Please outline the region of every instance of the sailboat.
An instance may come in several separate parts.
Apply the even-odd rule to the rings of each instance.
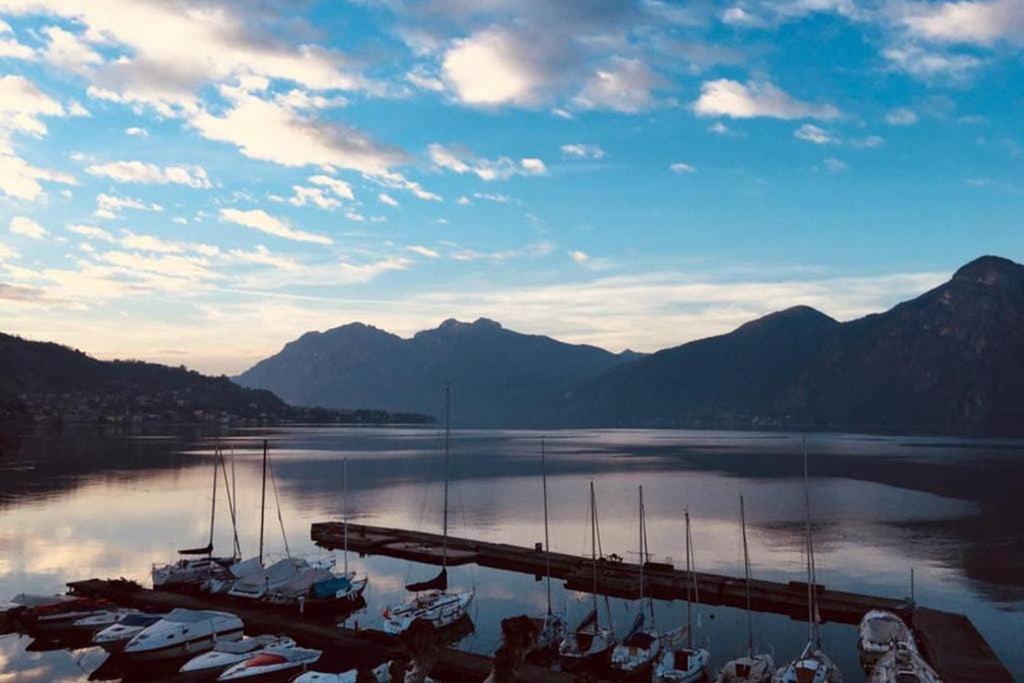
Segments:
[[[941,683],[939,676],[915,649],[905,641],[898,641],[876,664],[868,680],[872,683]]]
[[[831,659],[822,651],[818,619],[816,577],[810,519],[810,500],[808,478],[808,464],[805,438],[803,444],[803,472],[805,528],[807,563],[808,609],[809,639],[799,657],[777,671],[772,679],[774,683],[842,683],[843,675]]]
[[[544,540],[545,568],[547,608],[545,614],[531,618],[538,629],[538,635],[535,644],[527,654],[527,658],[535,662],[544,662],[557,655],[559,645],[564,640],[567,630],[567,624],[564,614],[555,612],[552,607],[548,504],[546,470],[546,456],[543,438],[541,444],[541,461],[545,535]]]
[[[684,513],[685,524],[686,570],[688,576],[686,606],[687,604],[686,648],[675,642],[665,649],[655,669],[653,680],[657,683],[692,683],[706,679],[710,658],[709,649],[702,647],[694,648],[691,594],[692,588],[694,599],[699,604],[699,594],[694,570],[693,553],[690,519],[688,509]]]
[[[450,387],[445,387],[445,420],[443,469],[444,473],[444,488],[442,566],[440,573],[432,579],[407,585],[405,589],[416,594],[399,604],[387,607],[383,614],[383,630],[394,635],[403,632],[417,619],[423,619],[432,623],[436,629],[454,624],[465,616],[474,597],[474,591],[449,592],[447,568],[448,560],[448,536],[449,498],[448,494],[449,482],[450,428]]]
[[[639,590],[638,613],[629,632],[619,645],[614,648],[611,655],[611,663],[613,668],[625,676],[630,676],[649,671],[660,652],[662,639],[653,624],[654,620],[653,598],[648,601],[652,625],[645,628],[644,601],[644,568],[648,558],[648,550],[646,544],[646,532],[645,511],[643,499],[643,487],[639,486]]]
[[[590,486],[591,537],[593,577],[593,607],[572,633],[568,634],[559,647],[561,669],[568,671],[573,671],[593,667],[604,662],[616,643],[613,629],[600,626],[598,610],[598,568],[599,564],[598,549],[599,540],[597,523],[596,500],[593,481]]]
[[[891,612],[883,610],[869,610],[860,621],[858,632],[858,648],[860,652],[860,660],[866,672],[870,672],[881,658],[900,643],[906,644],[908,648],[916,650],[916,644],[908,626],[899,616]]]
[[[741,494],[740,499],[741,525],[743,548],[747,622],[747,652],[745,656],[731,660],[724,665],[716,678],[716,683],[765,683],[769,681],[775,669],[775,664],[771,655],[766,653],[755,653],[753,638],[753,624],[751,604],[751,573],[745,522],[744,498]]]
[[[223,457],[218,447],[214,463],[213,491],[210,518],[209,540],[206,546],[179,550],[180,560],[164,565],[154,565],[151,572],[153,589],[180,589],[188,587],[195,587],[217,575],[225,573],[226,569],[238,561],[237,533],[235,535],[235,553],[229,557],[213,557],[217,500],[218,476],[223,466]],[[232,506],[232,518],[234,518]]]

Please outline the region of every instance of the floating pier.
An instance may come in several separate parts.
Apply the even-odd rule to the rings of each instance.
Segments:
[[[891,611],[906,619],[915,632],[922,653],[944,681],[976,680],[1011,683],[1014,679],[966,616],[918,607],[907,601],[832,590],[820,584],[815,586],[821,618],[825,621],[856,625],[867,611],[874,609]],[[348,528],[348,549],[363,555],[380,555],[429,564],[440,564],[441,535],[424,532],[349,523]],[[473,563],[486,567],[541,576],[545,574],[547,563],[542,547],[531,548],[448,536],[448,565]],[[754,579],[751,583],[751,602],[753,610],[780,614],[802,620],[807,618],[807,584],[802,582],[781,583]],[[598,560],[598,593],[632,600],[639,596],[639,564],[606,560]],[[702,603],[742,608],[747,604],[744,579],[697,571],[696,578]],[[646,563],[644,570],[645,593],[658,599],[673,600],[686,598],[687,573],[666,564]],[[567,589],[583,592],[593,591],[594,564],[590,558],[552,552],[549,557],[552,578],[564,580]],[[341,549],[346,541],[342,523],[326,522],[311,525],[311,538],[317,545],[329,549]]]
[[[164,612],[175,608],[230,611],[242,620],[248,633],[286,634],[304,646],[329,651],[332,656],[344,656],[354,667],[373,666],[392,659],[405,658],[407,654],[398,638],[379,630],[340,628],[333,623],[301,618],[298,614],[269,609],[258,603],[250,605],[221,596],[191,595],[167,591],[152,591],[124,581],[91,579],[67,584],[71,594],[107,599],[121,606]],[[490,657],[442,647],[430,676],[449,681],[481,682],[490,674],[494,663]],[[570,675],[526,664],[517,669],[518,680],[527,683],[572,683],[575,679]]]

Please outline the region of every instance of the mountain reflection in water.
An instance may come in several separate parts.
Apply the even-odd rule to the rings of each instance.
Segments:
[[[800,438],[797,434],[635,430],[582,430],[547,433],[523,431],[456,431],[453,436],[453,534],[531,545],[543,537],[539,457],[541,435],[547,443],[552,549],[579,554],[585,550],[587,481],[595,480],[604,550],[628,557],[636,545],[636,484],[644,484],[649,546],[657,558],[683,558],[682,510],[691,509],[697,569],[740,575],[738,495],[745,495],[753,572],[762,579],[800,580],[803,562]],[[1024,662],[1017,641],[1024,623],[1024,509],[1019,492],[1024,476],[1024,441],[814,434],[808,436],[818,578],[831,587],[894,597],[908,595],[910,568],[916,570],[916,598],[923,604],[968,614],[1017,677],[1024,678]],[[178,546],[202,545],[207,532],[214,434],[182,429],[143,434],[80,428],[0,436],[0,600],[21,592],[57,592],[65,581],[96,576],[123,576],[145,580],[152,562],[168,560]],[[260,440],[268,437],[291,552],[318,552],[309,541],[309,523],[341,516],[342,458],[349,458],[349,512],[354,522],[438,530],[442,503],[437,429],[325,428],[233,432],[219,437],[222,447],[235,454],[242,550],[253,554],[258,540]],[[453,569],[452,585],[477,586],[476,632],[461,645],[483,653],[496,647],[501,617],[544,609],[544,592],[532,577],[471,567]],[[26,637],[0,639],[0,671],[16,673],[16,681],[85,680],[104,660],[97,651],[31,652]],[[370,573],[369,608],[353,619],[378,627],[382,606],[400,597],[406,580],[428,576],[430,569],[387,558],[357,558],[352,563]],[[743,614],[728,608],[704,608],[700,638],[710,637],[714,665],[743,649]],[[757,615],[758,633],[784,661],[805,637],[805,625],[772,615]],[[860,680],[852,627],[826,625],[824,642],[851,680]],[[667,627],[683,618],[681,604],[657,604],[658,624]],[[275,512],[268,513],[268,548],[283,553]],[[217,543],[230,547],[227,511],[218,512]],[[581,618],[584,607],[558,587],[556,600],[570,603],[571,618]],[[612,601],[620,630],[632,620],[627,603]]]

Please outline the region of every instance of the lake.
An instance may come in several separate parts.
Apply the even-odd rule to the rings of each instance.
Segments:
[[[628,430],[549,431],[454,431],[451,466],[452,534],[530,545],[544,538],[539,440],[546,439],[552,550],[588,554],[588,483],[595,482],[603,550],[635,560],[637,544],[637,485],[644,487],[649,546],[656,559],[684,560],[683,511],[691,512],[696,569],[742,576],[739,495],[745,496],[750,554],[755,577],[785,581],[802,579],[804,560],[801,435],[777,433]],[[1024,441],[812,433],[807,437],[818,580],[828,587],[891,597],[909,596],[911,569],[915,574],[914,598],[923,605],[967,614],[1017,678],[1024,681]],[[209,522],[214,434],[179,428],[135,434],[99,429],[71,428],[2,435],[0,449],[0,602],[22,592],[59,592],[69,580],[123,576],[147,583],[151,564],[173,560],[176,548],[205,545]],[[276,492],[268,491],[267,552],[301,554],[324,554],[309,541],[309,523],[341,518],[344,458],[348,459],[348,511],[353,522],[440,531],[442,499],[441,436],[437,428],[307,428],[235,431],[217,437],[235,461],[240,540],[245,556],[256,554],[259,532],[261,439],[269,439]],[[452,587],[475,587],[474,631],[459,647],[486,653],[498,646],[500,618],[545,609],[545,587],[528,576],[469,566],[451,569]],[[98,650],[35,652],[26,636],[0,638],[0,682],[86,681],[106,656]],[[384,606],[401,598],[405,582],[431,576],[436,570],[391,558],[350,558],[352,566],[370,575],[366,610],[350,619],[366,627],[379,626]],[[745,649],[745,616],[735,608],[701,607],[697,640],[709,642],[715,666]],[[754,619],[756,638],[782,662],[797,654],[806,639],[806,623],[760,613]],[[858,665],[855,627],[825,624],[824,645],[851,681],[865,680]],[[587,597],[564,591],[557,581],[553,598],[578,620],[587,608]],[[683,602],[656,605],[657,625],[666,629],[686,619]],[[217,546],[229,553],[232,535],[226,504],[218,507]],[[629,626],[635,606],[613,599],[612,606],[620,632]]]

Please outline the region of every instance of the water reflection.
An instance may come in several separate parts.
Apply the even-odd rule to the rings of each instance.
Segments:
[[[809,440],[819,577],[828,586],[901,598],[909,592],[909,568],[916,568],[918,601],[937,607],[967,612],[1018,677],[1024,677],[1024,665],[1014,635],[1024,627],[1024,519],[1016,490],[1024,474],[1019,442],[813,435]],[[697,568],[736,575],[742,570],[737,496],[745,494],[754,574],[785,581],[799,578],[802,568],[799,437],[781,434],[590,430],[547,434],[552,548],[578,554],[585,548],[587,481],[596,482],[604,550],[626,556],[636,546],[636,484],[644,483],[650,549],[660,558],[683,558],[682,509],[691,508]],[[24,591],[52,592],[71,579],[118,576],[146,580],[151,563],[171,558],[176,547],[206,544],[213,435],[185,431],[137,436],[91,430],[4,437],[0,472],[0,598]],[[442,491],[436,430],[325,428],[221,435],[221,444],[236,457],[240,541],[245,553],[254,554],[258,543],[260,438],[270,439],[284,530],[292,553],[318,552],[309,541],[309,523],[341,516],[342,457],[349,458],[349,514],[358,522],[436,530],[439,526]],[[453,533],[529,545],[543,538],[538,433],[467,430],[454,435]],[[544,609],[544,590],[532,577],[468,567],[452,569],[453,588],[476,587],[475,631],[461,646],[484,653],[498,644],[500,618]],[[0,672],[15,672],[17,681],[82,680],[104,660],[98,651],[40,653],[31,651],[25,638],[0,639]],[[404,584],[431,571],[386,558],[352,558],[356,570],[369,572],[368,608],[349,622],[379,627],[381,608],[402,597]],[[745,621],[737,610],[703,608],[701,638],[710,638],[714,664],[740,652]],[[758,632],[781,660],[787,659],[806,637],[806,625],[773,615],[757,615]],[[826,645],[851,680],[858,680],[853,628],[829,624],[824,629]],[[281,555],[286,545],[272,507],[265,536],[272,554]],[[666,629],[684,618],[680,604],[657,604],[657,623]],[[222,507],[215,542],[225,549],[231,546],[228,516]],[[578,620],[586,607],[558,588],[555,598]],[[632,605],[615,600],[612,607],[621,630],[632,620]]]

